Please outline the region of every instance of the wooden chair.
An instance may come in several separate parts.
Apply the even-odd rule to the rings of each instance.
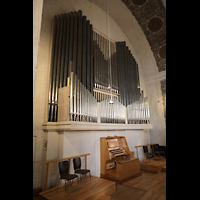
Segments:
[[[152,158],[156,155],[153,153],[149,153],[148,151],[148,147],[147,146],[143,146],[143,150],[146,156],[146,159],[149,159],[149,163],[150,162],[150,158]]]
[[[153,147],[153,151],[156,156],[158,153],[158,157],[160,157],[160,154],[164,154],[164,158],[165,156],[165,152],[164,151],[160,151],[159,148],[159,144],[154,144]]]
[[[57,188],[58,190],[58,186],[61,179],[65,180],[65,190],[66,188],[66,181],[71,181],[71,186],[72,184],[74,179],[77,179],[78,185],[78,191],[79,189],[79,179],[78,175],[73,174],[69,174],[69,161],[67,160],[63,161],[62,161],[58,163],[59,167],[59,171],[60,177],[57,184]]]
[[[81,169],[81,159],[79,156],[78,158],[74,158],[73,161],[74,169],[75,173],[80,174],[80,180],[82,180],[82,175],[84,174],[85,176],[88,172],[90,175],[90,182],[91,180],[91,173],[89,169]]]

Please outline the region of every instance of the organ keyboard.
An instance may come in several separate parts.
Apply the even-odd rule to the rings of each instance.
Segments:
[[[122,150],[118,149],[114,150],[110,150],[111,153],[115,156],[124,155],[124,152]]]
[[[107,136],[109,137],[104,137],[100,138],[101,158],[101,177],[104,178],[116,181],[116,182],[121,183],[125,182],[125,181],[138,176],[141,175],[139,163],[139,159],[133,156],[131,153],[129,148],[125,137],[123,136],[113,136],[115,137]]]

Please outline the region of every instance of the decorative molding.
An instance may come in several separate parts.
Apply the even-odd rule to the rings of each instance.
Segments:
[[[128,130],[137,130],[152,129],[154,125],[150,124],[115,124],[101,123],[83,122],[65,121],[62,122],[51,122],[43,123],[42,125],[42,129],[45,131],[51,132],[58,131],[109,131]]]

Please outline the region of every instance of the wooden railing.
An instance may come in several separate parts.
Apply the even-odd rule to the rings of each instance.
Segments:
[[[63,158],[59,159],[54,159],[45,161],[41,163],[42,165],[46,164],[46,175],[45,182],[45,186],[44,190],[45,190],[47,189],[48,175],[49,164],[52,163],[58,162],[66,160],[69,160],[69,172],[70,170],[70,159],[76,158],[79,157],[85,157],[85,169],[87,169],[87,156],[88,156],[91,154],[89,153],[86,154],[78,155],[70,157]]]
[[[140,147],[152,145],[156,145],[154,144],[145,144],[147,145],[143,145],[135,146],[137,154],[137,158],[139,158],[138,153],[138,148]]]

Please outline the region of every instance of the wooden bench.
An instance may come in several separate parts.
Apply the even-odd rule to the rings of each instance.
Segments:
[[[69,160],[69,167],[70,165],[70,160],[78,157],[85,157],[85,169],[87,169],[87,156],[88,156],[91,154],[89,153],[86,154],[78,155],[70,157],[63,158],[59,159],[54,159],[45,161],[41,163],[42,165],[46,164],[46,174],[45,185],[44,190],[47,190],[48,174],[49,164],[62,161],[67,160]],[[69,170],[70,172],[70,169]]]
[[[156,145],[154,144],[145,144],[147,145],[143,145],[135,146],[137,154],[137,158],[139,158],[138,151],[139,146],[140,147],[152,145]]]

